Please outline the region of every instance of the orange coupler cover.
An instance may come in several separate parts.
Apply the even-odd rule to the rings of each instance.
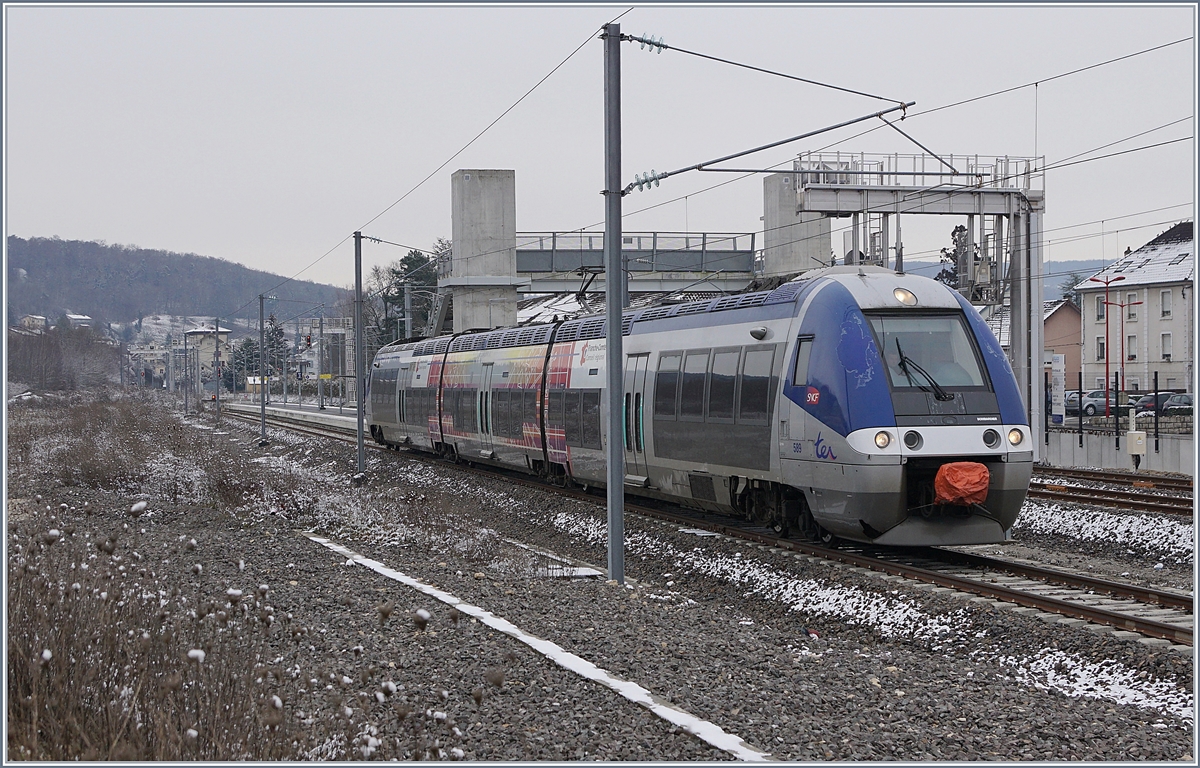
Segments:
[[[976,462],[953,462],[941,466],[936,475],[934,484],[936,504],[948,504],[966,506],[983,503],[987,497],[990,479],[989,471],[984,464]]]

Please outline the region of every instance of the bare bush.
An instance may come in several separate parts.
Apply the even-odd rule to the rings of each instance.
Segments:
[[[301,740],[291,724],[265,706],[269,689],[255,683],[255,658],[269,658],[261,600],[254,611],[228,610],[221,621],[216,613],[191,609],[217,597],[200,589],[181,591],[139,564],[137,537],[97,542],[79,532],[45,528],[32,523],[10,529],[14,540],[8,569],[10,617],[8,637],[9,759],[76,760],[278,759],[297,756]],[[227,596],[220,605],[230,607]]]
[[[114,383],[119,379],[119,353],[117,347],[88,329],[55,328],[47,332],[31,336],[9,332],[8,375],[10,380],[18,379],[42,389],[65,390],[94,387]]]

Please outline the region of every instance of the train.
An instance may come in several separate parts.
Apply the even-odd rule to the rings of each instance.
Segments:
[[[775,289],[623,311],[623,435],[607,435],[606,316],[596,315],[388,344],[372,360],[365,406],[371,438],[384,446],[433,452],[458,461],[491,464],[537,474],[554,483],[605,487],[607,440],[620,439],[624,445],[626,492],[736,517],[790,536],[897,547],[996,543],[1007,539],[1027,492],[1034,462],[1029,424],[1011,364],[986,323],[962,296],[940,282],[875,266],[837,266],[808,271]],[[951,469],[973,469],[977,487],[960,499],[942,493]]]

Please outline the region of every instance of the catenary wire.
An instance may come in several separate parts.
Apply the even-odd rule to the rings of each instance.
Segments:
[[[1180,142],[1189,140],[1193,137],[1180,138],[1111,153],[1081,160],[1068,161],[1056,161],[1043,167],[1037,173],[1042,173],[1046,171],[1095,161]],[[507,250],[507,248],[499,248],[468,256],[452,257],[449,261],[453,263],[463,263],[471,259],[478,258]],[[964,188],[953,188],[938,190],[946,185],[936,185],[920,191],[920,192],[943,191],[951,194],[957,191],[964,191]],[[882,211],[893,207],[893,203],[886,203],[866,209],[862,213],[868,213]],[[776,247],[789,245],[824,235],[810,235],[799,239],[778,244]],[[1013,174],[1006,177],[998,177],[994,181],[1010,180],[1025,174]],[[1097,147],[1070,157],[1079,157],[1104,148]],[[663,251],[659,253],[678,253],[685,252],[689,249],[676,249],[672,251]],[[1103,146],[1109,146],[1135,137],[1131,136],[1120,141],[1111,143]],[[580,229],[564,230],[564,232],[582,232],[585,228]],[[845,231],[853,225],[848,225],[833,231]],[[774,229],[780,229],[794,225],[794,223],[782,225]],[[1181,121],[1177,120],[1166,125],[1172,125]],[[1149,131],[1137,134],[1137,136],[1143,135]],[[763,234],[771,230],[763,229]],[[735,257],[730,255],[726,260]],[[722,242],[718,240],[713,242]]]
[[[427,176],[359,228],[359,231],[372,223],[389,211],[426,183],[432,177],[472,145],[515,108],[580,51],[594,38],[594,32],[589,32],[588,37],[573,51],[480,132]],[[297,272],[263,292],[268,293],[295,279],[327,257],[348,240],[352,235],[347,235],[326,252]],[[609,23],[613,23],[632,11],[632,7],[625,10]],[[229,314],[234,314],[252,303],[254,299],[252,298]]]
[[[1193,39],[1188,37],[1179,40],[1145,49],[1101,62],[1054,75],[1021,85],[1015,86],[968,99],[912,113],[908,117],[930,113],[995,96],[1042,82],[1048,82],[1162,49]],[[749,178],[756,174],[746,174],[700,190],[630,212],[622,214],[622,219],[660,207]],[[880,125],[825,146],[813,152],[820,152],[842,143],[873,132],[886,126]],[[1183,118],[1175,121],[1113,143],[1120,143],[1180,122],[1189,118]],[[582,231],[603,224],[603,220],[577,228],[573,228],[564,232]],[[499,251],[490,251],[473,256],[459,258],[477,258]],[[1079,154],[1086,154],[1113,145],[1109,144]],[[789,159],[768,167],[773,168],[792,161]],[[1069,159],[1080,156],[1076,155]]]
[[[1142,55],[1194,39],[1190,36],[1172,42],[1152,47],[1094,64],[1061,73],[1020,85],[1003,89],[979,96],[906,114],[906,119],[939,111],[989,98],[1036,85],[1040,83],[1048,82]],[[752,174],[747,174],[712,186],[627,214],[632,215],[671,203],[749,178]],[[831,143],[812,152],[822,152],[826,150],[880,130],[886,126],[878,125]],[[1124,141],[1135,137],[1127,137]]]
[[[958,101],[924,110],[917,111],[908,115],[908,117],[914,117],[920,115],[924,115],[978,101],[1038,84],[1044,82],[1049,82],[1055,80],[1128,59],[1182,43],[1192,39],[1190,36],[1172,42],[1152,47],[1094,64],[1061,73],[1020,85],[999,90],[968,99]],[[531,93],[533,89],[529,91],[511,107],[506,111],[466,145],[431,174],[424,179],[415,187],[385,209],[379,214],[367,222],[368,225],[377,219],[393,207],[404,199],[456,157],[463,151],[473,143],[513,108],[522,100]],[[622,218],[640,213],[669,204],[676,202],[681,199],[710,191],[717,188],[731,184],[749,177],[755,174],[746,174],[746,175],[735,178],[677,198],[650,206],[639,210],[624,214]],[[267,293],[274,290],[299,276],[323,259],[347,241],[350,237],[348,234],[331,249],[298,272],[264,292]],[[870,129],[830,144],[816,151],[823,151],[832,147],[878,130],[885,126],[877,126]],[[533,87],[535,89],[548,78],[551,74],[562,66],[589,42],[592,38],[590,33],[588,39],[586,40],[544,78]],[[229,314],[234,314],[249,305],[254,300],[252,299]],[[615,18],[614,22],[619,19],[633,9],[630,8]],[[598,224],[592,224],[584,227],[578,228],[579,231],[585,229],[589,226],[598,226]],[[689,51],[685,51],[681,49],[674,49],[686,53],[694,53]],[[782,165],[791,160],[781,162],[776,165]],[[1120,141],[1128,140],[1135,137],[1128,137]],[[1097,151],[1099,148],[1088,151]],[[819,85],[827,85],[820,83],[815,83]],[[871,94],[859,94],[868,96]],[[736,64],[733,62],[725,62],[727,63]],[[875,96],[874,98],[884,98]],[[773,74],[782,74],[780,73],[770,73]],[[1113,143],[1122,143],[1119,141]],[[1080,154],[1089,154],[1087,152]],[[569,231],[578,231],[574,229]],[[693,54],[698,55],[704,56],[701,54]],[[1072,157],[1078,157],[1078,155]]]
[[[651,41],[641,37],[622,34],[622,40],[632,42],[640,42],[667,50],[671,50],[709,60],[751,70],[770,75],[775,76],[865,97],[904,105],[904,101],[876,95],[844,87],[821,82],[789,74],[732,61],[711,55],[689,50],[659,42]]]

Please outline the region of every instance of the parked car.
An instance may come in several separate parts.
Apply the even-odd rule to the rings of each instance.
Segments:
[[[1168,398],[1161,408],[1162,415],[1171,415],[1175,413],[1182,413],[1191,412],[1194,406],[1193,394],[1189,393],[1175,394]]]
[[[1105,413],[1105,390],[1095,390],[1083,393],[1082,408],[1084,416],[1093,416],[1099,413]],[[1067,393],[1065,400],[1065,409],[1068,415],[1079,415],[1081,399],[1077,391]],[[1115,394],[1110,392],[1108,398],[1110,410],[1117,408],[1117,400]]]
[[[1171,398],[1174,393],[1168,392],[1160,392],[1148,394],[1139,399],[1134,406],[1134,412],[1138,414],[1146,412],[1153,412],[1161,407]]]

